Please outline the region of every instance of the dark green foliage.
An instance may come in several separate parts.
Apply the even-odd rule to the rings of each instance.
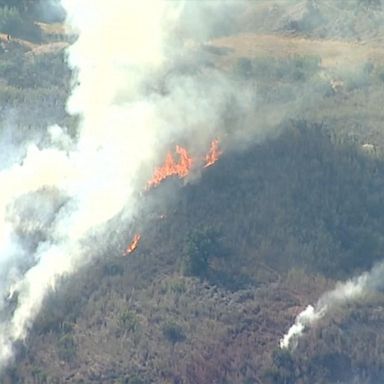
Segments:
[[[167,284],[166,288],[167,292],[171,292],[177,295],[181,295],[181,294],[185,293],[186,289],[186,285],[184,281],[182,280],[172,280]]]
[[[22,88],[26,89],[31,88],[48,88],[53,85],[67,89],[71,73],[66,65],[63,51],[58,53],[25,57],[22,51],[15,50],[3,53],[0,65],[0,78],[6,79],[8,84],[17,88]]]
[[[111,276],[122,275],[123,273],[123,268],[122,266],[118,264],[109,263],[104,266],[104,272],[106,276]]]
[[[122,327],[127,330],[133,332],[137,329],[138,323],[137,317],[135,313],[129,310],[124,310],[121,314],[119,320],[121,327]]]
[[[195,208],[185,216],[191,217],[190,226],[198,227],[208,212],[212,226],[220,226],[222,233],[222,246],[234,248],[238,256],[252,246],[258,258],[281,270],[296,265],[340,278],[350,275],[354,271],[368,268],[382,257],[384,215],[380,214],[382,207],[380,203],[384,197],[382,193],[384,185],[384,165],[379,159],[365,156],[354,143],[337,144],[332,142],[331,135],[325,127],[308,125],[304,122],[297,122],[277,139],[252,148],[246,152],[232,156],[231,160],[222,159],[215,169],[199,186],[199,193],[195,194],[195,187],[191,185],[188,205]],[[207,269],[207,252],[201,252],[195,237],[190,246],[190,254],[196,258],[195,271],[203,274]],[[237,265],[242,262],[237,256]]]
[[[32,375],[35,383],[42,384],[44,384],[48,382],[47,380],[47,376],[46,373],[40,368],[36,367],[32,369]]]
[[[42,334],[53,332],[62,335],[71,332],[73,325],[86,298],[79,297],[75,286],[69,287],[66,285],[61,287],[62,289],[62,295],[57,296],[53,292],[46,298],[44,308],[40,313],[34,328],[35,332]],[[52,305],[53,302],[58,305]]]
[[[15,111],[12,124],[19,132],[30,128],[39,129],[59,122],[62,126],[68,126],[71,136],[76,136],[77,118],[68,116],[65,110],[65,102],[70,92],[70,79],[71,73],[66,64],[63,52],[35,56],[26,54],[19,46],[5,52],[0,52],[0,103],[2,107],[0,117],[4,120],[9,118],[7,113],[11,110]],[[29,135],[25,132],[24,136]]]
[[[186,337],[182,327],[178,324],[174,322],[171,321],[167,323],[162,327],[162,331],[164,336],[171,344],[175,344],[179,342],[182,342],[186,340]]]
[[[194,230],[188,234],[185,248],[186,258],[184,268],[186,274],[188,274],[203,277],[208,273],[210,259],[215,256],[220,256],[221,248],[219,244],[218,235],[217,231],[211,228],[207,228],[202,230]]]
[[[320,377],[324,377],[330,382],[344,382],[351,379],[351,360],[349,356],[341,351],[339,352],[333,352],[321,355],[317,355],[309,362],[308,366],[308,370],[312,372],[312,373],[317,372]]]
[[[263,376],[266,381],[271,384],[293,384],[296,382],[294,362],[291,355],[289,351],[280,349],[274,351],[272,355],[273,361],[273,367],[265,371]]]
[[[240,58],[235,67],[235,72],[241,76],[247,78],[252,77],[253,80],[267,82],[271,80],[287,81],[291,81],[295,82],[308,80],[320,70],[321,59],[317,56],[301,56],[297,55],[290,58],[276,59],[268,57],[248,58]]]

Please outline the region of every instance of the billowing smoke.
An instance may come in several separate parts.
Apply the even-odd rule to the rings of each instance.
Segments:
[[[16,149],[10,146],[7,150],[17,154],[6,159],[0,173],[0,345],[0,369],[12,359],[14,342],[24,339],[48,292],[55,287],[59,279],[76,271],[90,260],[93,250],[86,240],[107,238],[100,235],[107,230],[107,222],[118,214],[128,220],[132,217],[139,202],[139,197],[155,165],[169,147],[180,137],[194,137],[190,141],[198,152],[200,147],[205,153],[222,122],[219,117],[235,97],[236,85],[210,66],[192,76],[182,65],[194,51],[187,31],[181,33],[182,3],[161,1],[143,2],[120,0],[103,1],[61,0],[67,15],[67,22],[78,34],[78,38],[68,51],[68,61],[76,73],[72,95],[68,101],[68,112],[80,116],[79,133],[75,141],[64,128],[57,125],[47,128],[45,144],[31,140]],[[243,101],[247,100],[245,88],[240,92]]]
[[[140,93],[140,88],[149,72],[157,70],[163,60],[163,24],[165,13],[165,4],[159,1],[152,2],[150,7],[120,0],[114,0],[108,4],[103,1],[75,1],[62,1],[68,15],[68,20],[79,33],[78,41],[68,50],[69,63],[77,70],[77,84],[68,103],[69,112],[82,115],[78,140],[74,142],[66,133],[66,129],[56,126],[48,128],[50,146],[40,148],[32,142],[27,145],[25,158],[1,170],[0,213],[0,366],[4,366],[12,356],[12,346],[15,341],[23,338],[40,308],[47,292],[54,287],[58,277],[71,273],[77,269],[89,259],[91,251],[83,246],[83,242],[89,235],[97,233],[106,222],[124,209],[128,217],[133,211],[136,203],[135,198],[138,188],[136,176],[143,163],[151,160],[156,149],[156,132],[166,128],[157,117],[153,103]]]
[[[312,326],[319,320],[330,313],[334,310],[338,309],[351,302],[362,299],[371,292],[383,288],[384,284],[382,280],[384,269],[384,263],[380,263],[369,272],[366,272],[355,278],[349,280],[343,283],[338,283],[334,289],[323,294],[314,306],[308,305],[296,318],[294,323],[280,341],[280,348],[286,348],[293,349],[297,346],[298,340],[306,330]]]
[[[75,72],[73,93],[68,101],[68,112],[80,116],[78,136],[74,140],[65,127],[55,125],[47,129],[45,141],[31,139],[16,146],[1,138],[0,149],[11,154],[5,159],[1,155],[0,188],[0,369],[12,356],[13,343],[25,337],[48,292],[55,287],[60,278],[75,272],[90,260],[94,251],[87,241],[91,236],[95,247],[101,245],[110,220],[118,215],[128,220],[133,216],[140,202],[140,196],[156,165],[160,164],[166,152],[181,140],[196,158],[204,158],[211,141],[217,138],[224,147],[239,137],[248,143],[251,134],[255,137],[263,136],[261,131],[279,124],[284,116],[294,117],[298,109],[314,104],[324,96],[320,91],[310,98],[305,95],[315,93],[305,83],[306,75],[299,76],[294,88],[283,85],[281,89],[267,84],[262,97],[258,94],[255,84],[247,78],[230,74],[219,59],[223,48],[207,43],[210,39],[237,31],[241,17],[255,2],[243,1],[181,1],[61,0],[71,31],[78,33],[78,39],[68,50],[68,62]],[[317,73],[318,67],[310,61],[308,78],[316,85],[322,81]],[[244,74],[260,71],[264,66],[245,62]],[[317,315],[325,305],[320,301],[308,314]],[[328,302],[342,302],[331,295]],[[299,319],[300,333],[307,326],[308,320],[302,327]]]

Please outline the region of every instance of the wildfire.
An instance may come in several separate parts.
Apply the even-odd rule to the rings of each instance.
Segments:
[[[148,181],[146,189],[149,189],[161,183],[165,179],[172,176],[176,176],[180,178],[186,177],[189,173],[193,165],[194,160],[185,148],[177,145],[175,152],[178,157],[176,161],[172,152],[168,152],[165,159],[164,164],[156,169],[152,178]],[[210,149],[204,159],[204,169],[214,164],[219,158],[222,153],[219,147],[219,140],[215,139],[211,143]],[[141,234],[135,234],[131,242],[126,249],[123,255],[126,256],[134,252],[138,246],[141,238]],[[166,215],[161,215],[159,219],[164,219]]]
[[[135,251],[137,248],[141,238],[141,235],[139,234],[135,234],[131,242],[128,246],[123,255],[126,256]]]
[[[180,178],[187,176],[192,166],[193,162],[191,157],[186,149],[180,146],[176,146],[176,153],[179,158],[177,162],[171,152],[169,152],[166,157],[165,161],[163,165],[156,169],[153,176],[148,182],[147,188],[150,188],[159,184],[163,180],[171,176],[177,176]]]
[[[191,156],[186,149],[180,146],[176,146],[177,161],[171,152],[168,152],[165,159],[164,164],[156,169],[152,178],[148,181],[146,189],[149,189],[160,184],[165,179],[172,176],[176,176],[180,178],[186,177],[189,173],[195,161]],[[216,139],[212,141],[208,154],[204,157],[204,168],[211,166],[217,161],[222,153],[219,148],[219,140]]]
[[[205,164],[204,166],[205,168],[210,166],[214,164],[219,158],[222,153],[220,150],[219,145],[219,141],[220,140],[216,139],[212,141],[210,149],[208,153],[205,158]]]

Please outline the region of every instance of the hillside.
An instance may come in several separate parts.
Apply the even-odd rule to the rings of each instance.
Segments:
[[[348,279],[370,269],[383,260],[384,142],[382,109],[384,70],[383,32],[380,22],[384,15],[380,1],[357,1],[353,3],[323,1],[244,2],[240,13],[225,12],[206,41],[189,41],[187,53],[177,57],[152,85],[156,97],[170,94],[175,79],[226,78],[244,98],[226,100],[217,121],[221,155],[212,166],[195,170],[184,178],[169,177],[154,188],[141,188],[140,207],[131,222],[120,216],[108,221],[106,234],[95,233],[86,245],[91,261],[71,276],[62,277],[47,297],[26,339],[15,344],[15,362],[5,369],[0,381],[5,384],[79,383],[270,384],[379,384],[384,378],[384,299],[381,286],[357,300],[341,304],[307,330],[295,349],[279,349],[279,341],[306,305],[316,303],[321,295]],[[48,125],[57,124],[65,127],[70,137],[77,137],[79,117],[68,115],[65,104],[72,88],[71,72],[66,63],[65,49],[76,39],[63,31],[61,23],[32,21],[41,33],[39,41],[2,34],[0,57],[1,142],[7,154],[0,155],[3,170],[12,159],[22,162],[25,149],[19,150],[18,143],[35,142],[41,149],[49,145]],[[29,221],[18,229],[32,250],[45,231],[28,233]],[[197,137],[175,136],[174,142],[194,150]],[[18,298],[10,297],[0,312],[0,319],[9,317]],[[125,251],[136,233],[142,235],[134,252]],[[143,169],[144,187],[154,170]],[[251,99],[252,113],[244,108]]]
[[[365,269],[381,258],[382,236],[377,204],[381,199],[377,192],[384,169],[383,161],[368,157],[352,146],[336,145],[317,127],[304,129],[301,133],[291,130],[278,138],[251,148],[244,154],[224,156],[217,165],[205,173],[197,184],[184,187],[176,193],[173,201],[152,209],[153,218],[138,220],[142,230],[142,239],[137,251],[127,257],[122,256],[124,242],[129,243],[129,232],[121,234],[116,245],[102,251],[96,264],[73,279],[49,298],[50,303],[39,317],[27,342],[20,352],[24,357],[13,374],[14,380],[33,376],[37,382],[56,380],[114,383],[122,378],[128,382],[269,382],[273,372],[274,382],[281,382],[284,372],[277,349],[278,341],[294,317],[305,305],[333,286],[334,278],[343,279],[360,270]],[[340,381],[339,373],[325,363],[334,354],[346,359],[357,376],[369,369],[373,378],[382,374],[380,347],[374,353],[354,355],[364,347],[366,330],[371,328],[374,345],[380,346],[382,300],[379,295],[370,304],[375,310],[375,318],[366,307],[351,308],[345,313],[336,314],[305,340],[304,362],[299,353],[288,357],[297,368],[290,380],[315,378],[327,374]],[[183,264],[188,256],[188,241],[195,230],[201,236],[209,236],[209,228],[216,228],[219,237],[218,248],[212,250],[209,269],[199,278],[184,276]],[[320,350],[317,332],[335,332],[348,343],[344,351],[339,344],[325,342]],[[370,325],[356,329],[356,316],[366,316]],[[171,181],[152,194],[168,193],[176,187]],[[319,359],[324,362],[313,367]],[[372,364],[380,364],[373,371]]]

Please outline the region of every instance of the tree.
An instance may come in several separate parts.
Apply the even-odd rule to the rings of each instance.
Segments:
[[[199,276],[201,277],[206,275],[209,269],[209,262],[211,258],[219,253],[219,244],[217,231],[211,228],[207,228],[202,230],[195,230],[188,234],[186,244],[186,256],[184,268],[185,273],[191,275]]]

